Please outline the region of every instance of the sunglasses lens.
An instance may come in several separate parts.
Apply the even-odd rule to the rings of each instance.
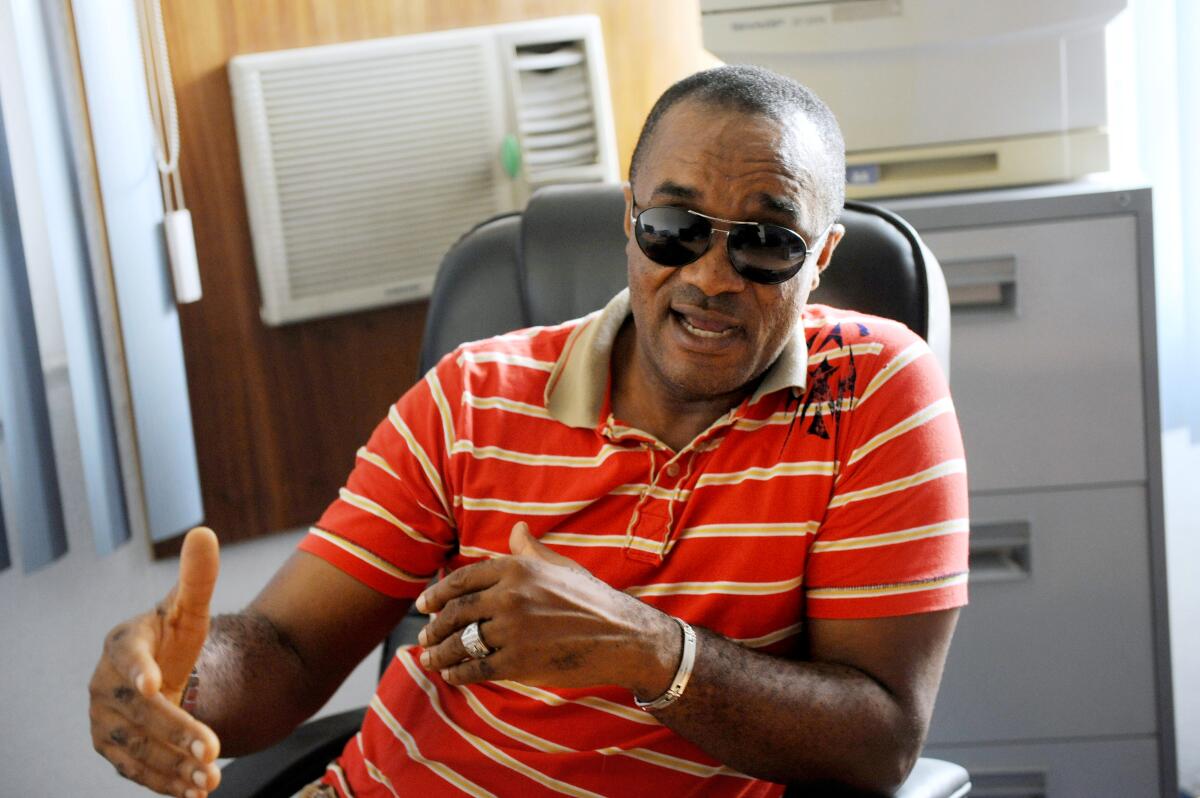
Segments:
[[[647,257],[658,264],[666,266],[682,266],[696,261],[708,248],[712,231],[711,225],[707,220],[679,208],[667,207],[657,207],[645,210],[636,218],[635,237],[640,247]]]
[[[807,251],[804,240],[796,233],[786,228],[771,224],[742,224],[734,226],[729,235],[729,250],[732,262],[739,273],[751,280],[762,283],[775,284],[788,280],[802,268]]]
[[[733,266],[739,274],[754,282],[772,284],[785,282],[799,272],[803,265],[808,250],[803,238],[790,229],[774,224],[735,223],[728,230],[728,249]],[[697,261],[709,248],[713,233],[712,223],[702,216],[677,207],[661,206],[644,210],[636,218],[634,230],[637,243],[648,258],[661,265],[671,267],[683,266]]]

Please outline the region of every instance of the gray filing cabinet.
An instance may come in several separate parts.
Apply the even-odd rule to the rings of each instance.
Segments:
[[[970,606],[964,609],[947,664],[926,753],[967,766],[974,784],[973,797],[1177,796],[1167,633],[1156,357],[1150,189],[1084,182],[1079,184],[884,201],[916,226],[944,268],[952,299],[951,387],[964,434],[970,483],[972,528]]]

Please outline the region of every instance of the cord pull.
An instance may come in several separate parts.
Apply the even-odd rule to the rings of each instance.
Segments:
[[[163,223],[167,247],[168,258],[173,278],[176,302],[182,304],[196,302],[202,298],[202,289],[191,216],[187,209],[177,209],[165,213]]]

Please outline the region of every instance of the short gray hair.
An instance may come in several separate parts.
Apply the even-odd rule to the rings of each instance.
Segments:
[[[827,216],[823,223],[835,221],[841,213],[845,198],[845,146],[841,130],[831,110],[817,95],[797,81],[764,68],[746,65],[724,65],[693,74],[673,84],[657,100],[644,123],[631,159],[629,176],[632,183],[655,130],[665,113],[682,100],[692,99],[713,107],[764,116],[779,122],[800,113],[814,124],[824,148],[824,162],[814,166],[814,192]]]

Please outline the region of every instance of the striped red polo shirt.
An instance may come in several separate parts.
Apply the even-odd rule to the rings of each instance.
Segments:
[[[601,311],[561,325],[527,330],[460,346],[399,400],[362,449],[345,488],[299,546],[390,596],[414,598],[434,575],[505,553],[512,525],[522,519],[543,543],[584,565],[598,578],[662,610],[757,649],[783,656],[796,655],[804,618],[851,619],[911,614],[957,607],[966,602],[968,517],[965,466],[957,420],[943,377],[927,344],[897,322],[817,305],[807,306],[799,329],[752,394],[678,453],[612,415],[608,396],[610,354],[617,331],[630,313],[627,291]],[[378,686],[362,728],[324,778],[344,796],[439,795],[778,795],[782,788],[728,769],[633,705],[632,694],[618,688],[542,689],[504,680],[456,688],[420,666],[416,649],[400,650]]]

